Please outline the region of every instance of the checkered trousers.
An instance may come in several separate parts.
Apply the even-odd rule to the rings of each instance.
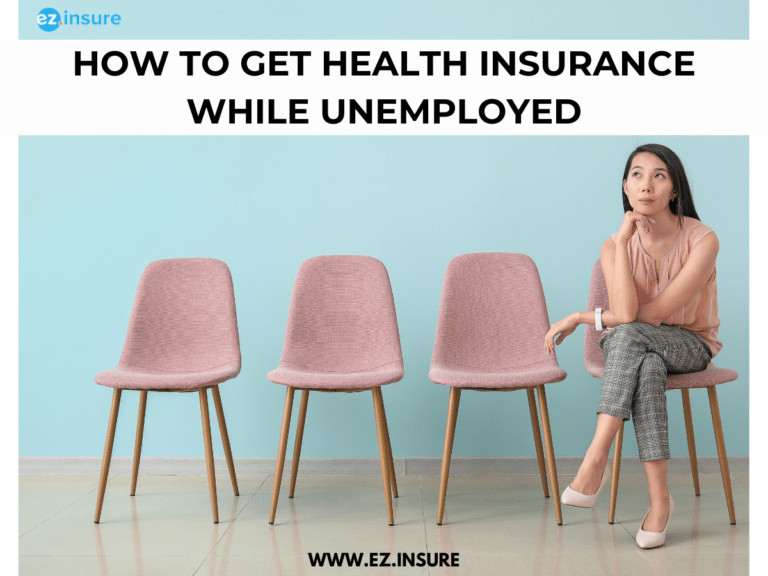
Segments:
[[[604,353],[606,362],[598,413],[604,413],[627,421],[632,416],[637,438],[640,460],[645,461],[669,458],[668,421],[665,392],[668,373],[688,373],[704,370],[712,358],[708,344],[700,337],[687,329],[664,325],[656,327],[638,321],[620,325],[607,332],[601,337],[599,344]]]

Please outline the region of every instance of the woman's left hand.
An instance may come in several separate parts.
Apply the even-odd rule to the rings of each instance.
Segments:
[[[553,353],[554,351],[555,344],[560,345],[566,337],[573,333],[576,328],[579,324],[575,314],[571,314],[552,325],[545,337],[545,347],[548,353]],[[559,334],[559,335],[555,341],[555,337]]]

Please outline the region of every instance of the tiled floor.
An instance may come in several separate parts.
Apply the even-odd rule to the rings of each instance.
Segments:
[[[129,497],[130,477],[118,474],[109,479],[100,525],[93,524],[98,476],[65,475],[20,475],[19,553],[20,574],[41,575],[237,575],[244,574],[307,575],[332,573],[376,575],[442,574],[621,575],[744,575],[748,573],[749,506],[748,474],[732,474],[737,526],[729,524],[720,474],[701,474],[701,497],[694,497],[690,476],[673,475],[668,482],[676,504],[665,547],[644,552],[635,545],[634,536],[648,505],[644,476],[624,474],[621,483],[615,525],[608,525],[608,486],[593,509],[563,508],[564,526],[556,525],[553,499],[544,499],[538,476],[454,476],[450,480],[443,527],[435,525],[439,482],[435,476],[403,476],[398,479],[400,497],[395,500],[395,527],[388,527],[380,477],[299,477],[294,500],[289,500],[284,482],[274,527],[267,523],[273,478],[239,476],[240,496],[234,498],[228,476],[217,476],[220,523],[213,525],[206,477],[202,476],[140,476],[136,497]],[[460,567],[334,568],[311,567],[308,553],[347,552],[379,553],[458,552]],[[560,486],[565,487],[572,477],[559,477]]]

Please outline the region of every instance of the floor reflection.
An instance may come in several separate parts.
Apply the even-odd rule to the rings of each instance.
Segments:
[[[60,511],[49,505],[61,492],[53,482],[50,497],[40,496],[39,488],[20,510],[21,520],[29,510],[28,523],[50,508],[50,519],[37,523],[20,537],[20,574],[175,575],[202,576],[270,574],[277,576],[306,576],[339,572],[342,568],[312,568],[307,553],[362,552],[387,552],[395,562],[398,553],[459,553],[460,567],[413,567],[343,568],[347,573],[380,576],[427,574],[445,576],[518,572],[538,576],[570,576],[576,574],[622,576],[629,575],[741,576],[748,573],[749,508],[747,475],[734,483],[738,525],[730,526],[720,494],[719,476],[702,477],[702,498],[675,488],[676,509],[666,547],[648,551],[639,549],[633,540],[648,501],[641,480],[627,476],[615,525],[607,524],[607,498],[591,509],[563,508],[564,526],[557,526],[553,498],[543,498],[536,477],[457,477],[450,488],[442,527],[435,524],[439,480],[433,477],[403,477],[399,482],[400,498],[393,500],[396,526],[387,526],[379,478],[321,477],[303,479],[295,498],[281,501],[275,526],[267,524],[271,482],[267,479],[252,483],[250,494],[220,499],[220,524],[212,524],[206,484],[178,478],[145,479],[145,492],[135,497],[116,497],[114,487],[101,524],[92,523],[92,489],[77,499],[62,497]]]

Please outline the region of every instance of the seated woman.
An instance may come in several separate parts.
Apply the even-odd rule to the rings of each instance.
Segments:
[[[719,247],[718,239],[711,229],[700,222],[694,206],[691,190],[681,161],[673,151],[663,145],[649,144],[638,147],[629,157],[624,172],[622,193],[625,215],[618,231],[605,241],[601,249],[601,264],[608,291],[610,309],[574,313],[552,325],[545,339],[545,346],[550,353],[580,324],[590,324],[599,330],[609,327],[598,342],[605,355],[605,367],[595,435],[575,478],[562,495],[563,504],[584,507],[592,507],[608,476],[608,451],[620,424],[632,415],[639,451],[649,485],[650,507],[637,534],[637,544],[645,549],[663,545],[674,504],[667,488],[667,460],[670,456],[665,391],[668,373],[686,373],[704,370],[722,346],[717,337],[719,325],[715,265]]]

